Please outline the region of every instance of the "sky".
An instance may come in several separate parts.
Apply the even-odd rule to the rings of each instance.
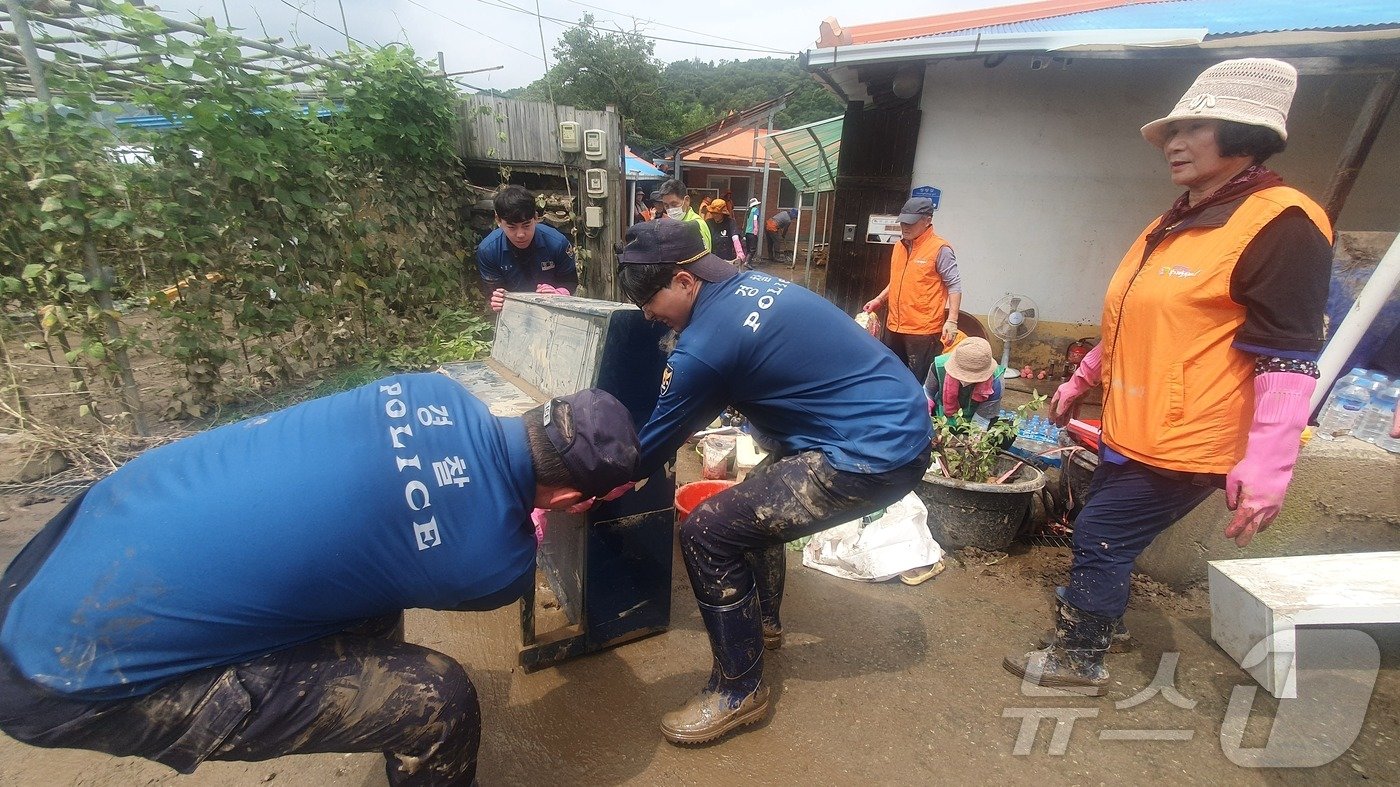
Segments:
[[[227,20],[248,38],[279,37],[328,53],[347,48],[341,22],[342,6],[350,37],[368,46],[407,42],[424,59],[433,59],[442,51],[448,73],[496,67],[500,69],[457,77],[464,85],[480,89],[508,89],[529,84],[543,74],[541,35],[551,63],[552,50],[567,24],[574,24],[586,13],[593,13],[600,25],[676,41],[655,41],[655,55],[664,62],[696,58],[711,61],[790,56],[814,46],[822,19],[832,15],[845,26],[1009,4],[1015,0],[933,0],[915,12],[903,12],[861,0],[825,0],[816,4],[799,0],[712,0],[642,4],[608,0],[146,0],[170,18],[212,17],[222,25]]]

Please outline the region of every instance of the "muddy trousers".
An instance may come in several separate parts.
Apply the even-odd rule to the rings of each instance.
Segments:
[[[943,352],[941,334],[923,335],[899,333],[886,329],[884,343],[913,373],[916,379],[923,381],[931,374],[931,367],[934,359]]]
[[[1192,510],[1214,492],[1213,477],[1170,477],[1132,459],[1121,465],[1102,459],[1090,483],[1085,507],[1075,520],[1072,538],[1072,561],[1069,586],[1059,595],[1075,609],[1109,620],[1121,618],[1128,604],[1131,574],[1135,560],[1159,534]]]
[[[682,554],[697,600],[711,606],[725,606],[745,597],[755,586],[755,572],[750,560],[767,567],[782,558],[781,545],[887,507],[911,491],[928,467],[928,450],[922,450],[917,458],[890,472],[869,474],[847,472],[834,469],[821,451],[806,451],[759,466],[743,482],[701,502],[679,529]],[[758,586],[761,600],[766,588],[775,611],[782,596],[782,572],[768,572]]]
[[[289,754],[328,752],[384,752],[389,785],[468,785],[474,779],[480,735],[480,712],[475,689],[461,666],[443,654],[385,636],[344,633],[280,651],[237,665],[201,670],[138,698],[86,702],[54,694],[25,680],[0,652],[0,726],[15,739],[37,746],[90,749],[115,755],[145,757],[189,774],[204,760],[262,761]]]

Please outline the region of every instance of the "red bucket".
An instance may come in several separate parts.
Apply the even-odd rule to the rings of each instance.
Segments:
[[[713,495],[736,484],[736,481],[722,480],[705,480],[685,484],[677,489],[675,497],[675,506],[677,513],[677,522],[682,521],[703,501]]]

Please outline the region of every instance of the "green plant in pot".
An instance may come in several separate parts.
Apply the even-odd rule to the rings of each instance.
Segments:
[[[1031,499],[1044,485],[1045,475],[1031,465],[1019,463],[1015,457],[1001,451],[1014,440],[1017,424],[1042,405],[1046,398],[1038,395],[1029,402],[1015,409],[1013,419],[995,422],[988,427],[940,416],[933,418],[935,435],[933,453],[934,465],[916,486],[915,492],[926,505],[930,531],[940,545],[949,550],[974,547],[988,551],[1006,549],[1017,533],[1030,506]]]
[[[934,430],[933,455],[942,476],[953,479],[985,483],[998,483],[997,464],[1003,450],[1014,441],[1018,424],[1026,420],[1030,414],[1040,409],[1046,399],[1045,395],[1035,394],[1031,400],[1014,409],[1014,420],[995,419],[986,429],[971,420],[940,415],[933,417]]]

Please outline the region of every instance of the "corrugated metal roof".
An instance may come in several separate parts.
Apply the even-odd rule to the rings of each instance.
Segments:
[[[1305,0],[1169,0],[1165,2],[1137,4],[961,30],[928,37],[977,33],[1028,33],[1091,30],[1179,28],[1207,28],[1211,37],[1300,30],[1322,30],[1400,26],[1400,3],[1395,0],[1341,0],[1329,3]]]

